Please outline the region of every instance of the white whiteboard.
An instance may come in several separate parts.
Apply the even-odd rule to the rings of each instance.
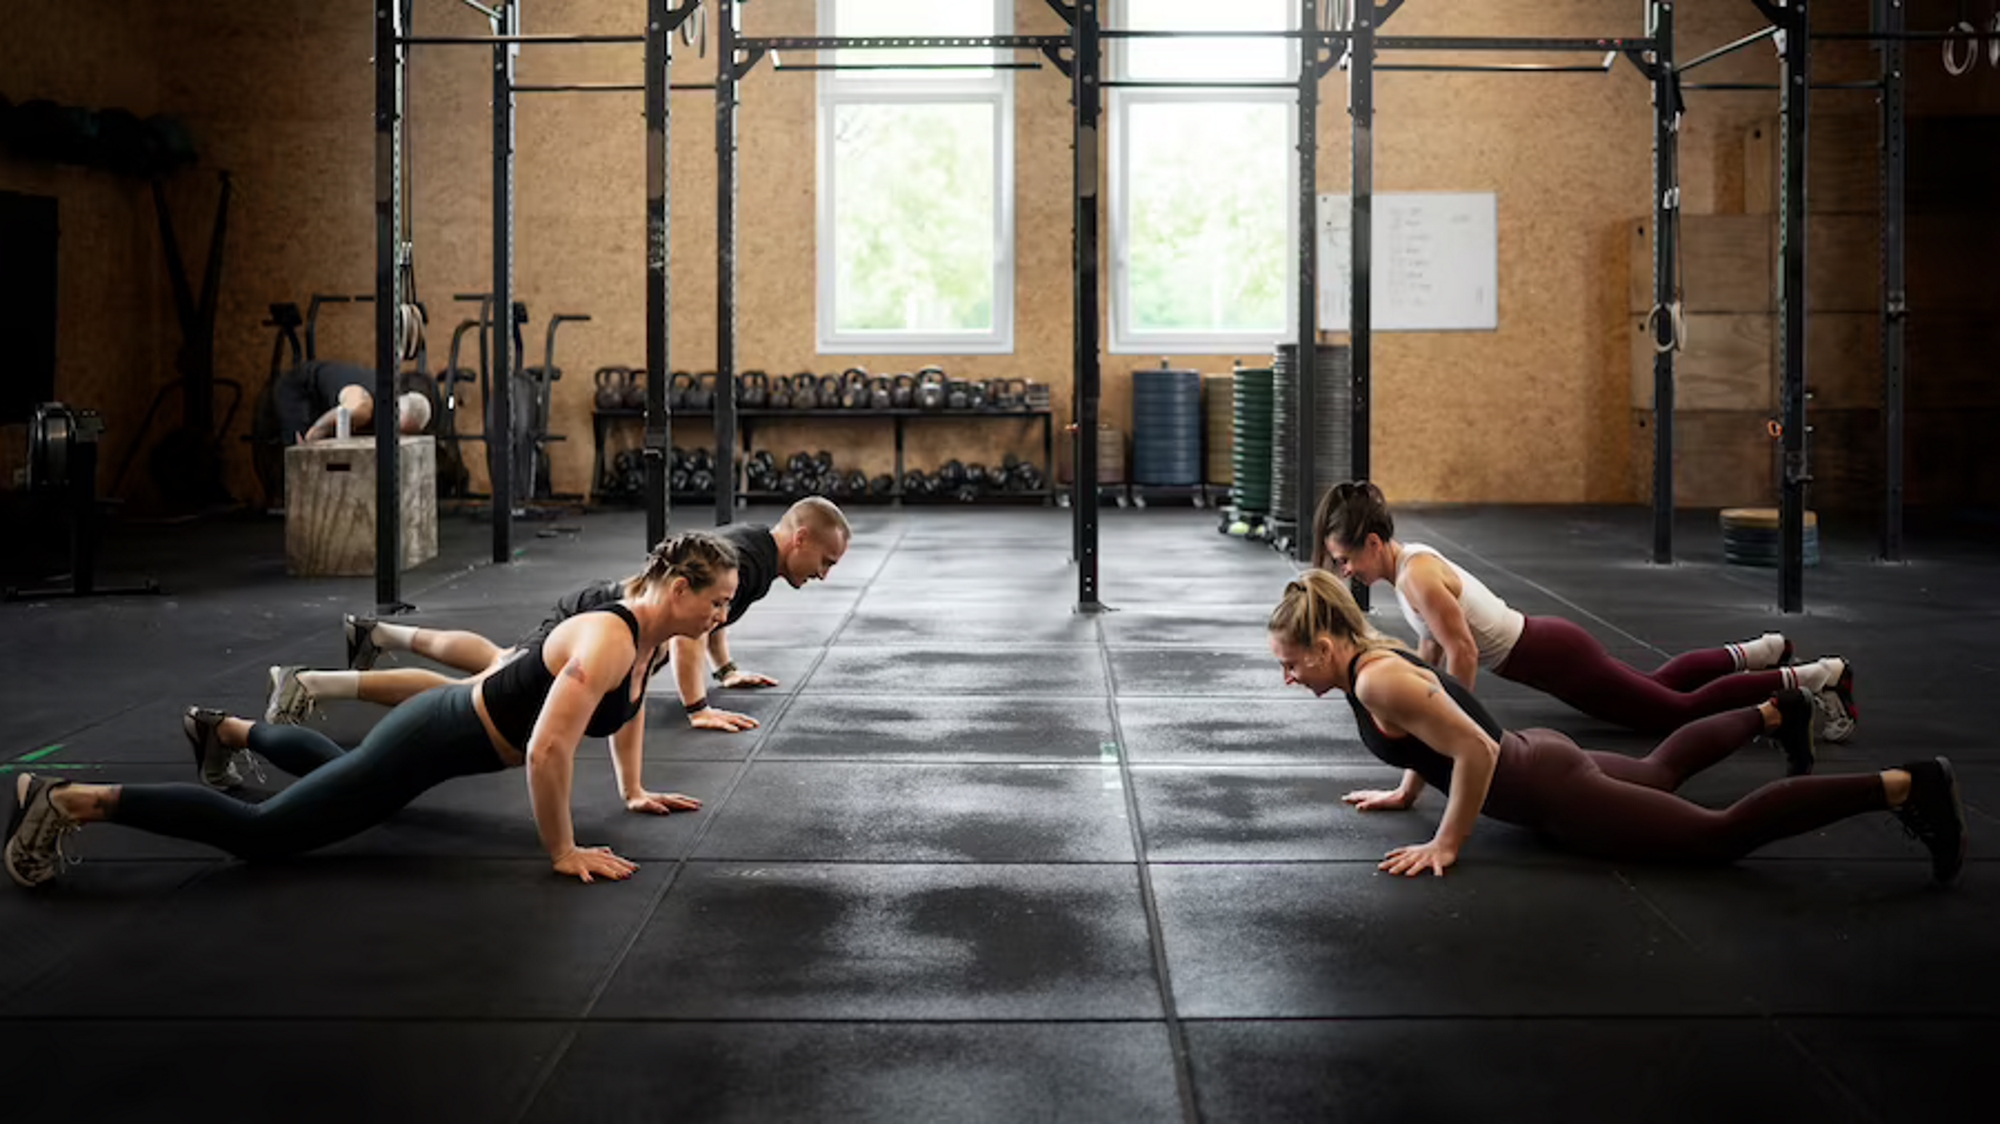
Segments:
[[[1497,330],[1497,199],[1495,193],[1377,193],[1372,199],[1371,327],[1377,331],[1458,330]],[[1320,194],[1317,201],[1318,226],[1319,326],[1322,331],[1350,331],[1352,262],[1350,197],[1345,194]]]

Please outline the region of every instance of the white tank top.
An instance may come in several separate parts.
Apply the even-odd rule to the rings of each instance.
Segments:
[[[1509,606],[1478,579],[1434,549],[1418,543],[1405,543],[1395,578],[1395,590],[1403,615],[1421,641],[1433,636],[1403,589],[1403,579],[1411,560],[1421,554],[1432,554],[1450,568],[1460,581],[1461,589],[1458,601],[1477,649],[1480,667],[1490,670],[1504,661],[1521,635],[1525,615]]]

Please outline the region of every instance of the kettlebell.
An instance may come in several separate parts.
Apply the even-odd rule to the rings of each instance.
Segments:
[[[887,497],[893,494],[896,484],[895,477],[885,473],[876,476],[870,483],[870,492],[877,497]]]
[[[818,408],[820,404],[817,386],[817,376],[810,372],[801,372],[794,375],[792,381],[793,405],[795,409],[810,410]]]
[[[693,377],[684,371],[676,371],[671,374],[668,399],[670,410],[677,412],[693,408],[689,405],[687,398]]]
[[[716,389],[716,372],[708,371],[699,374],[693,378],[686,392],[686,401],[689,410],[693,412],[708,412],[712,410]]]
[[[768,400],[768,379],[764,371],[758,370],[741,373],[738,378],[738,400],[740,405],[747,409],[764,409]]]
[[[905,472],[902,483],[903,493],[908,496],[921,496],[928,495],[930,490],[928,477],[920,470],[912,469]]]
[[[869,405],[870,395],[868,384],[868,375],[864,368],[848,368],[843,374],[843,385],[841,401],[843,407],[849,409],[864,409]]]
[[[891,408],[893,400],[890,381],[887,376],[876,376],[870,384],[869,401],[870,408],[876,410],[886,410]]]
[[[970,404],[966,383],[957,380],[953,380],[947,383],[946,398],[945,404],[947,409],[954,410],[963,410],[968,408]]]
[[[967,408],[975,410],[984,410],[989,404],[986,383],[976,381],[967,384]]]
[[[946,392],[943,369],[934,366],[924,368],[916,374],[915,401],[919,408],[927,410],[936,410],[944,407],[946,399]]]
[[[890,393],[892,409],[908,409],[913,407],[916,381],[908,372],[895,375]]]
[[[644,368],[616,367],[621,374],[622,383],[621,388],[624,408],[631,410],[643,410],[646,406],[646,385]]]
[[[624,391],[617,381],[620,368],[604,367],[597,370],[594,377],[595,387],[594,401],[597,411],[612,411],[624,408]]]
[[[820,379],[818,389],[819,406],[823,409],[841,408],[843,404],[843,386],[840,377],[832,374],[827,374]]]
[[[1027,381],[1020,378],[1012,378],[1003,381],[1002,408],[1013,410],[1023,410],[1027,408]]]
[[[769,408],[776,410],[788,410],[793,408],[792,382],[789,377],[780,376],[773,379],[767,400]]]

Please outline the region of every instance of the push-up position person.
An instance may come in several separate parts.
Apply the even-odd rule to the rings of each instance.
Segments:
[[[1391,582],[1404,616],[1419,638],[1418,656],[1472,690],[1479,668],[1552,696],[1590,716],[1641,732],[1666,733],[1704,716],[1755,704],[1784,688],[1803,688],[1819,707],[1820,739],[1845,742],[1858,719],[1852,666],[1840,656],[1787,666],[1792,644],[1779,633],[1766,633],[1759,639],[1678,655],[1650,674],[1612,657],[1591,633],[1563,617],[1527,616],[1502,601],[1480,580],[1427,545],[1402,542],[1394,537],[1394,522],[1381,491],[1371,483],[1336,484],[1320,499],[1314,520],[1315,566],[1367,583]]]
[[[375,371],[366,367],[323,361],[309,361],[281,374],[273,388],[280,433],[285,442],[312,443],[337,436],[338,409],[345,407],[349,412],[351,431],[356,434],[371,431],[374,413]],[[431,420],[430,402],[421,394],[410,392],[397,397],[397,422],[401,434],[414,435],[424,432]]]
[[[734,546],[740,563],[738,588],[725,622],[706,636],[678,636],[673,645],[674,677],[691,725],[699,728],[738,732],[758,726],[754,718],[708,705],[703,679],[710,675],[724,689],[777,686],[772,677],[739,669],[730,657],[726,633],[781,577],[794,588],[825,578],[847,549],[852,532],[840,508],[822,497],[809,497],[792,505],[773,528],[762,524],[732,524],[713,533]],[[573,615],[616,600],[620,595],[618,582],[594,582],[562,597],[551,616],[515,648],[503,649],[488,638],[468,631],[424,629],[349,615],[344,622],[350,671],[317,671],[294,667],[273,667],[266,722],[297,723],[320,701],[350,698],[390,706],[454,679],[424,668],[372,669],[382,651],[410,651],[468,674],[489,668],[520,647],[530,644]]]
[[[1616,861],[1708,864],[1732,862],[1764,845],[1864,813],[1889,810],[1930,850],[1935,880],[1949,883],[1965,857],[1967,828],[1951,764],[1943,756],[1874,773],[1809,777],[1813,761],[1813,704],[1800,688],[1785,688],[1768,701],[1700,719],[1667,738],[1645,759],[1582,750],[1564,735],[1547,729],[1504,730],[1464,686],[1426,664],[1369,625],[1342,581],[1323,570],[1310,570],[1289,584],[1268,621],[1271,648],[1287,681],[1322,695],[1334,689],[1347,695],[1361,739],[1378,759],[1405,771],[1396,790],[1350,792],[1342,799],[1363,811],[1409,808],[1426,783],[1448,794],[1444,815],[1431,841],[1392,850],[1378,868],[1397,874],[1438,873],[1453,864],[1481,814],[1537,832],[1570,850]],[[1783,745],[1793,776],[1767,784],[1723,810],[1708,809],[1674,794],[1688,778],[1726,757],[1761,733]]]
[[[396,708],[350,752],[310,728],[256,723],[198,707],[189,709],[182,723],[204,775],[223,772],[252,751],[300,779],[262,804],[245,802],[198,784],[85,784],[23,773],[13,785],[3,864],[17,883],[32,887],[54,878],[62,864],[61,838],[87,824],[105,822],[208,844],[247,860],[280,858],[329,845],[385,820],[426,790],[453,778],[525,765],[537,833],[557,872],[584,880],[627,878],[637,867],[603,847],[583,847],[574,839],[570,811],[575,752],[584,736],[609,736],[617,783],[629,810],[661,814],[699,808],[699,801],[679,794],[654,794],[642,788],[644,705],[647,677],[665,661],[672,638],[703,635],[725,617],[737,584],[735,551],[716,536],[696,532],[671,538],[657,547],[617,601],[573,616],[499,668],[422,694]]]

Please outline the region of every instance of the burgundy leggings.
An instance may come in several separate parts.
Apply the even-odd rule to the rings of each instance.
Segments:
[[[1593,717],[1641,732],[1662,733],[1677,730],[1698,718],[1761,703],[1786,686],[1779,669],[1738,673],[1728,650],[1720,648],[1684,653],[1648,674],[1612,657],[1592,634],[1569,621],[1558,617],[1528,616],[1519,640],[1494,673],[1552,696]]]
[[[1500,758],[1483,812],[1495,819],[1536,830],[1569,849],[1602,858],[1649,862],[1730,863],[1771,842],[1805,833],[1855,815],[1887,808],[1886,793],[1877,773],[1796,777],[1770,782],[1724,809],[1710,809],[1673,794],[1688,778],[1728,756],[1764,730],[1759,711],[1750,707],[1704,718],[1675,732],[1643,759],[1581,749],[1565,735],[1545,728],[1506,732],[1500,741]]]

